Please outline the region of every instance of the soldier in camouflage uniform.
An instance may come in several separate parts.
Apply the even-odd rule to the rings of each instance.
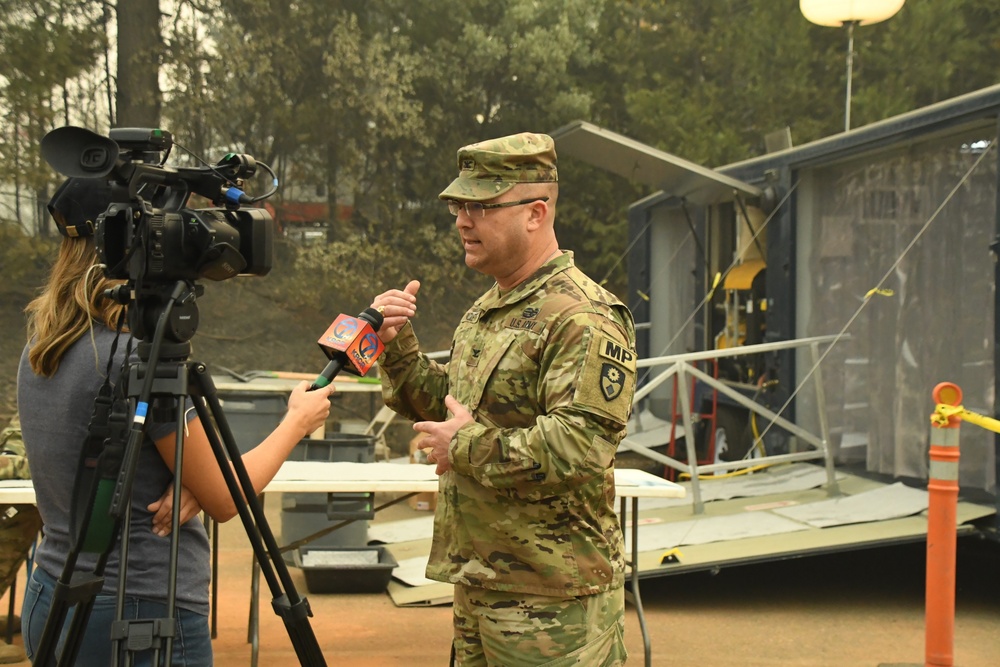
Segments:
[[[27,556],[31,546],[35,541],[42,524],[39,514],[34,505],[20,505],[0,504],[0,597],[10,588]],[[24,448],[19,421],[16,415],[0,433],[0,480],[31,479]],[[19,662],[27,659],[22,646],[0,643],[0,664]],[[0,616],[0,633],[6,632],[8,619]],[[9,619],[18,630],[19,619]]]
[[[603,667],[624,664],[624,544],[615,506],[614,457],[630,413],[636,375],[634,322],[627,307],[575,267],[572,252],[560,251],[553,228],[558,190],[554,141],[546,135],[524,133],[462,147],[458,152],[459,175],[440,195],[456,218],[467,265],[496,279],[496,284],[469,309],[455,331],[449,364],[435,363],[422,354],[409,319],[415,314],[418,281],[379,295],[372,303],[386,317],[379,334],[387,345],[380,364],[385,402],[427,436],[421,443],[440,476],[433,542],[426,576],[455,584],[453,653],[457,665]]]

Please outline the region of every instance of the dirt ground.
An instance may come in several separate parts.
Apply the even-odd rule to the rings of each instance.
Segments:
[[[678,667],[866,667],[924,664],[924,543],[916,543],[834,555],[820,556],[725,569],[717,573],[703,572],[642,580],[640,590],[651,635],[652,665]],[[289,568],[297,590],[307,596],[314,613],[309,625],[319,642],[328,665],[342,667],[445,667],[448,663],[451,606],[400,608],[384,593],[330,595],[308,593],[300,569]],[[956,616],[954,627],[954,665],[958,667],[995,667],[1000,661],[1000,546],[974,538],[959,539]],[[221,527],[218,618],[218,636],[214,643],[216,667],[245,667],[251,664],[247,632],[252,553],[241,525],[236,520]],[[270,607],[271,594],[262,582],[259,665],[266,667],[298,664],[287,632]],[[629,605],[626,612],[629,665],[644,665],[643,643],[634,606]],[[394,520],[417,514],[402,503],[380,514],[378,520]],[[278,533],[277,500],[267,499],[269,522]],[[0,600],[0,609],[7,610],[7,597]]]

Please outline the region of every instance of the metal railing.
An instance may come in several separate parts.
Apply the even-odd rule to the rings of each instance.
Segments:
[[[733,470],[781,463],[824,459],[827,478],[826,490],[832,496],[839,495],[830,440],[820,365],[820,346],[830,344],[842,337],[832,335],[724,349],[664,356],[638,360],[638,368],[667,367],[664,371],[654,376],[635,392],[633,405],[637,411],[640,403],[666,381],[676,378],[675,389],[679,395],[687,461],[681,461],[656,451],[647,445],[636,442],[629,433],[622,441],[622,449],[642,455],[689,476],[691,481],[691,496],[695,514],[704,512],[699,475],[720,471]],[[785,350],[809,346],[813,362],[811,374],[814,383],[820,434],[813,434],[763,405],[749,398],[732,387],[697,368],[695,362]],[[689,378],[694,378],[729,398],[740,405],[769,420],[765,433],[774,426],[779,427],[814,448],[810,450],[772,455],[702,465],[698,464],[694,438],[692,400]],[[761,447],[763,434],[756,436],[750,451]]]

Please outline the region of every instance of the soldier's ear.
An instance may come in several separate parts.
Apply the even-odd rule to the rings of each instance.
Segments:
[[[540,200],[536,200],[527,206],[529,213],[527,227],[529,231],[533,231],[541,227],[546,220],[548,212],[547,203]]]

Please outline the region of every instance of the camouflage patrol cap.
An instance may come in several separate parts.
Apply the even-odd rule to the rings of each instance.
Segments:
[[[451,199],[467,201],[482,201],[491,199],[509,190],[519,183],[558,182],[556,151],[553,139],[548,135],[526,132],[488,140],[463,147],[458,150],[459,176],[439,195],[439,199]]]

